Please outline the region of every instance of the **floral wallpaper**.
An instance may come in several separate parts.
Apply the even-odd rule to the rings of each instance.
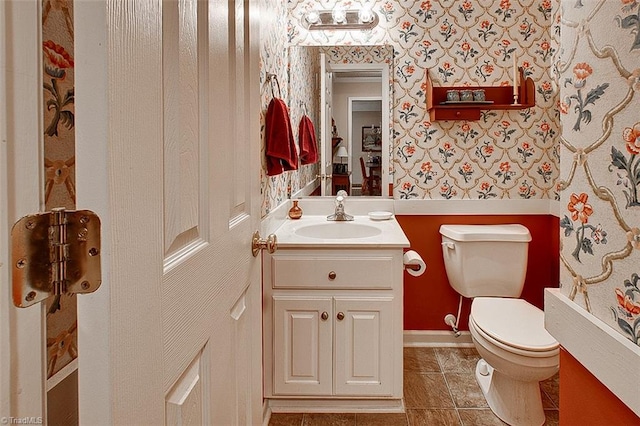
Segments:
[[[290,50],[285,38],[287,19],[286,3],[278,0],[262,0],[261,9],[264,13],[261,17],[261,68],[260,72],[261,92],[261,113],[260,120],[262,133],[261,154],[262,163],[260,179],[262,200],[261,213],[263,217],[276,207],[287,201],[290,196],[316,177],[318,170],[318,164],[299,166],[298,169],[273,176],[267,176],[264,136],[265,116],[269,103],[274,96],[281,98],[288,104],[294,139],[298,144],[298,124],[304,110],[316,126],[317,134],[319,122],[319,109],[318,89],[313,85],[305,84],[297,77],[313,75],[312,70],[318,69],[317,58],[312,57],[309,52],[297,51],[290,58]]]
[[[320,68],[318,53],[304,49],[296,49],[290,46],[287,50],[289,59],[287,67],[286,82],[289,88],[289,96],[290,116],[293,128],[295,141],[298,142],[298,124],[305,113],[311,120],[314,125],[318,144],[320,144],[320,82],[317,73]],[[298,177],[291,186],[291,194],[295,192],[314,180],[319,172],[319,163],[312,165],[299,166]]]
[[[263,66],[286,75],[287,47],[291,45],[325,46],[388,45],[394,49],[392,168],[395,199],[558,199],[561,237],[561,291],[635,344],[640,344],[640,202],[639,198],[640,172],[640,63],[640,4],[638,0],[483,0],[398,2],[386,1],[289,0],[287,11],[278,2],[270,1],[271,10],[278,9],[278,18],[264,41]],[[535,83],[536,107],[513,111],[484,111],[479,121],[430,121],[426,110],[425,73],[438,85],[511,85],[510,69],[513,59]],[[300,23],[306,11],[313,7],[328,9],[339,3],[346,7],[362,4],[372,6],[380,18],[379,26],[369,31],[307,31]],[[292,189],[299,187],[299,171],[263,180],[263,215],[286,200]]]
[[[394,199],[559,199],[556,183],[559,172],[559,150],[558,87],[551,64],[558,53],[559,36],[558,3],[545,0],[500,1],[476,0],[455,1],[451,0],[408,2],[386,1],[326,1],[290,0],[289,5],[289,24],[287,28],[287,42],[296,45],[388,45],[394,48],[393,123],[394,138],[391,168],[393,172]],[[425,77],[427,71],[435,85],[447,86],[512,85],[513,57],[526,75],[535,81],[536,107],[512,111],[484,111],[479,121],[430,121],[426,108]],[[313,7],[329,9],[337,3],[347,7],[361,4],[370,6],[380,16],[380,24],[371,31],[307,31],[300,23],[306,11]]]
[[[558,57],[557,68],[560,91],[561,153],[560,181],[561,271],[561,292],[636,344],[640,345],[640,204],[638,198],[640,179],[640,54],[640,3],[636,0],[562,0],[561,51]]]
[[[43,190],[46,211],[58,207],[64,207],[71,210],[76,207],[75,182],[75,144],[74,69],[74,51],[73,0],[42,0],[43,97],[44,143],[44,175]],[[47,378],[51,377],[77,357],[77,340],[76,299],[75,295],[64,295],[59,298],[48,298],[47,303],[46,328],[47,336]]]

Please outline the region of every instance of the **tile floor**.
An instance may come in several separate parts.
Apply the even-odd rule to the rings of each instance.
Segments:
[[[308,413],[273,413],[268,426],[375,426],[420,426],[424,425],[435,426],[443,425],[460,426],[504,426],[505,424],[494,415],[488,407],[474,376],[475,365],[480,356],[474,348],[404,348],[404,393],[406,413],[381,414],[377,413],[340,414]],[[546,426],[555,426],[559,424],[558,402],[559,398],[558,375],[541,383],[542,398],[546,416]]]

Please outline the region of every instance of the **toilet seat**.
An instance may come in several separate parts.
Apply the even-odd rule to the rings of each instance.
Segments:
[[[505,346],[506,350],[517,352],[523,351],[531,357],[548,356],[558,352],[559,344],[544,328],[544,312],[522,299],[517,299],[486,297],[477,297],[472,301],[470,320],[470,327],[473,324],[478,332],[488,339]]]

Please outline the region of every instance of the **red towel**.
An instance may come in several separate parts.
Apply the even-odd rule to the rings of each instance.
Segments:
[[[299,124],[299,140],[301,164],[303,165],[316,163],[318,161],[317,144],[313,122],[311,120],[307,115],[303,115]]]
[[[287,106],[283,100],[274,97],[269,104],[265,118],[265,137],[267,168],[267,175],[271,176],[280,174],[285,171],[298,169],[298,156],[295,144]]]

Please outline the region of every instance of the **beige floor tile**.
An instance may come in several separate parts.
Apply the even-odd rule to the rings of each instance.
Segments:
[[[459,409],[458,412],[464,426],[503,426],[507,424],[503,422],[489,409]]]
[[[445,379],[457,408],[488,408],[488,405],[480,388],[476,381],[474,373],[444,373]]]
[[[304,413],[302,426],[355,426],[356,422],[356,415],[353,413]]]
[[[435,348],[436,357],[440,365],[442,372],[450,372],[461,373],[474,372],[477,362],[481,358],[475,348]]]
[[[404,349],[404,372],[411,372],[426,373],[431,372],[441,372],[440,367],[435,354],[434,348],[420,347],[408,347]]]
[[[403,413],[356,413],[356,426],[408,426],[407,414]]]
[[[271,426],[301,426],[304,414],[300,413],[272,413],[268,425]]]
[[[417,374],[404,374],[404,388],[405,406],[408,408],[418,408],[422,409],[429,408],[455,408],[443,376],[441,373],[435,373]]]
[[[559,411],[557,410],[545,410],[545,416],[546,420],[545,422],[545,426],[559,426],[560,422],[559,421]]]
[[[541,386],[540,392],[541,392],[542,403],[543,409],[556,409],[558,408],[554,403],[547,393],[543,391]]]
[[[455,409],[409,409],[407,412],[410,426],[460,426],[461,424],[458,414]]]
[[[559,373],[550,378],[540,383],[540,386],[544,393],[549,397],[553,404],[554,409],[559,407]]]
[[[475,365],[480,357],[474,348],[404,348],[404,401],[407,413],[377,413],[339,414],[321,413],[301,414],[273,413],[268,426],[442,426],[506,426],[489,408],[475,379]],[[545,426],[559,426],[559,375],[553,377],[540,383],[540,387],[546,419]]]

